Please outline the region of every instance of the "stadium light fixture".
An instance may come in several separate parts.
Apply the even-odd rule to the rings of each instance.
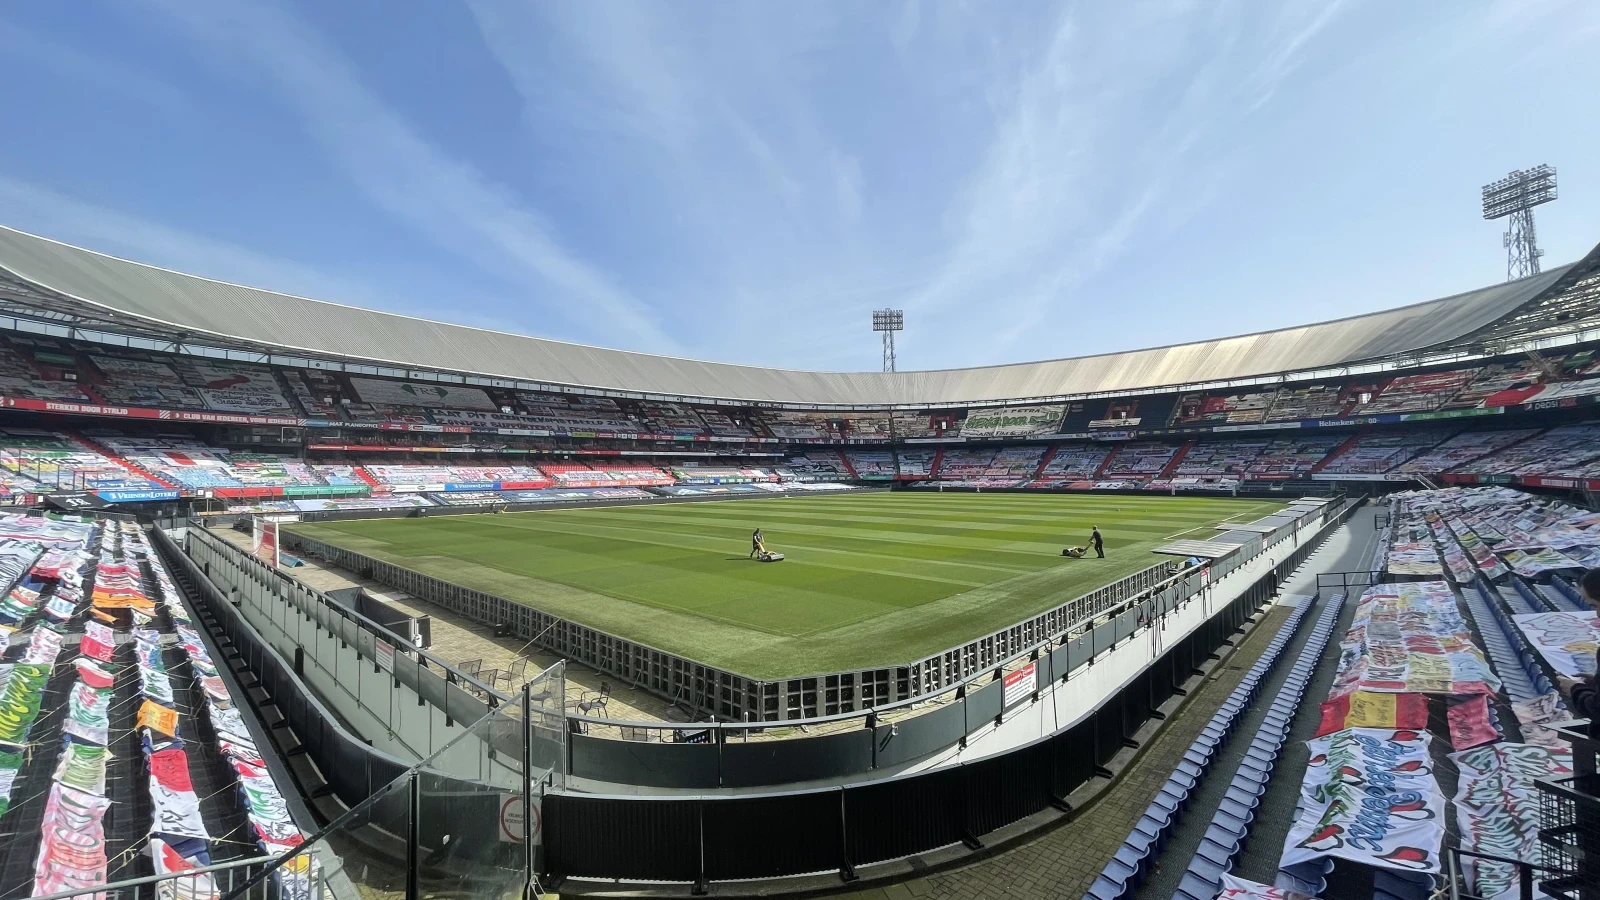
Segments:
[[[1503,244],[1507,251],[1507,281],[1539,273],[1543,251],[1537,248],[1533,208],[1557,199],[1556,170],[1547,164],[1527,170],[1514,170],[1506,177],[1482,187],[1483,215],[1485,220],[1508,219],[1507,230],[1503,237]]]
[[[894,333],[904,330],[904,310],[883,309],[872,311],[872,328],[874,332],[881,332],[883,336],[883,372],[894,372],[896,368]]]

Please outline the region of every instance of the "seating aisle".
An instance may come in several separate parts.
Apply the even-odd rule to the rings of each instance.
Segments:
[[[1163,900],[1176,896],[1192,858],[1200,849],[1213,818],[1204,812],[1219,810],[1228,797],[1232,781],[1252,754],[1252,739],[1274,712],[1274,703],[1257,703],[1239,720],[1238,733],[1213,763],[1211,774],[1191,799],[1192,807],[1201,813],[1191,816],[1174,829],[1160,859],[1135,896],[1141,900]],[[1332,540],[1311,557],[1280,589],[1285,599],[1315,594],[1318,573],[1365,569],[1378,538],[1374,522],[1375,508],[1357,511],[1344,528],[1345,540],[1336,543]],[[1268,793],[1261,798],[1247,848],[1267,848],[1273,856],[1273,871],[1282,842],[1260,837],[1263,826],[1280,815],[1292,819],[1293,801],[1284,809],[1273,806],[1272,789],[1288,781],[1297,795],[1299,782],[1293,770],[1297,761],[1303,771],[1305,753],[1304,744],[1291,737],[1278,754],[1276,773],[1267,781]],[[1305,623],[1283,654],[1284,660],[1297,660],[1318,630],[1311,625],[1320,622],[1333,597],[1324,595],[1308,608]],[[1277,698],[1287,682],[1296,677],[1297,666],[1280,664],[1257,689],[1261,698]],[[1331,682],[1331,662],[1338,659],[1337,641],[1320,653],[1305,696],[1320,697],[1317,679],[1323,676]],[[1316,715],[1294,716],[1295,733],[1309,722],[1308,738],[1317,726]],[[1341,628],[1353,603],[1344,605],[1345,614],[1339,617]]]

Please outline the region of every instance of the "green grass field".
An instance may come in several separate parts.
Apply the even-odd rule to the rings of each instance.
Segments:
[[[1149,550],[1179,536],[1208,538],[1219,521],[1248,521],[1275,512],[1282,503],[1211,498],[1097,495],[891,493],[688,503],[425,518],[364,520],[293,526],[291,530],[446,580],[509,598],[623,637],[756,678],[765,679],[911,661],[1012,624],[1161,560]],[[1105,536],[1107,558],[1075,560],[1059,556],[1062,546],[1084,545],[1094,524]],[[785,562],[762,564],[748,559],[750,531],[762,527],[768,548],[787,554]]]

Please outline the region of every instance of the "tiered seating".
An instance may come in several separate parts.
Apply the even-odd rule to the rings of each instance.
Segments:
[[[1311,419],[1328,419],[1340,417],[1348,403],[1344,396],[1343,388],[1337,384],[1325,384],[1281,389],[1264,419],[1269,422],[1306,420]]]
[[[90,402],[91,398],[73,381],[44,379],[21,353],[9,346],[0,343],[0,395],[40,400],[56,400],[72,402]]]
[[[1398,473],[1410,473],[1433,474],[1447,472],[1516,443],[1538,433],[1538,429],[1520,429],[1507,431],[1485,432],[1466,432],[1457,435],[1428,451],[1402,464],[1394,470]]]
[[[1056,451],[1037,478],[1029,485],[1039,487],[1053,487],[1079,482],[1085,482],[1093,476],[1110,452],[1110,446],[1100,443],[1064,444],[1057,447]]]
[[[291,393],[307,415],[337,421],[342,418],[338,401],[351,393],[335,375],[317,370],[287,370],[282,373]]]
[[[674,479],[667,473],[655,467],[618,465],[591,466],[567,463],[547,463],[539,466],[548,477],[546,485],[553,481],[553,486],[564,488],[593,488],[627,486],[639,487],[674,484]],[[522,478],[495,480],[532,482],[538,479]],[[531,467],[515,467],[535,471]]]
[[[1545,377],[1542,368],[1534,360],[1525,359],[1517,361],[1495,364],[1483,367],[1472,381],[1457,394],[1455,398],[1446,404],[1446,408],[1472,408],[1482,406],[1487,398],[1497,393],[1538,382]]]
[[[230,361],[181,357],[172,357],[169,364],[184,382],[194,389],[207,409],[223,412],[278,415],[296,415],[297,411],[271,368]]]
[[[1178,449],[1175,445],[1158,442],[1132,442],[1122,446],[1103,475],[1106,480],[1136,481],[1141,482],[1160,473]]]
[[[1343,474],[1383,474],[1446,439],[1446,433],[1433,429],[1421,429],[1365,434],[1322,469],[1320,474],[1328,475]]]
[[[846,450],[845,455],[850,466],[859,478],[870,479],[894,478],[897,474],[893,451],[880,451]]]
[[[847,413],[838,417],[844,422],[845,428],[843,436],[848,440],[865,442],[888,441],[891,436],[889,415],[881,413]]]
[[[640,430],[636,421],[623,412],[617,402],[611,398],[579,396],[545,392],[517,391],[515,397],[522,410],[519,420],[521,428],[547,429],[560,432],[636,433]]]
[[[444,490],[446,485],[485,485],[508,483],[521,487],[535,488],[550,486],[551,480],[539,468],[523,465],[494,465],[472,466],[405,464],[401,465],[368,465],[362,468],[379,484],[396,491]],[[594,473],[585,466],[577,466],[581,471]]]
[[[997,449],[958,449],[945,451],[938,476],[938,480],[976,487],[1013,487],[1035,474],[1046,448],[1039,446],[1014,446]]]
[[[1245,468],[1245,477],[1249,479],[1292,479],[1304,477],[1344,440],[1338,436],[1297,436],[1271,440]]]
[[[1231,870],[1243,847],[1305,692],[1314,674],[1327,643],[1334,631],[1346,596],[1340,592],[1331,597],[1302,648],[1288,677],[1279,690],[1266,717],[1258,730],[1183,877],[1175,896],[1191,900],[1212,900],[1222,888],[1222,877]]]
[[[753,467],[723,466],[693,463],[686,463],[671,470],[671,474],[679,483],[690,485],[752,483],[776,482],[778,479],[775,473],[768,469]]]
[[[707,430],[713,435],[723,437],[749,437],[754,436],[754,431],[748,426],[735,421],[726,411],[708,407],[697,410],[700,417],[706,424]]]
[[[1362,415],[1431,411],[1443,408],[1480,372],[1477,366],[1426,374],[1401,376],[1393,379],[1366,404],[1358,404],[1351,410],[1351,414]]]
[[[1093,883],[1085,896],[1094,900],[1117,900],[1136,891],[1174,828],[1187,810],[1191,796],[1233,734],[1243,714],[1253,705],[1262,682],[1275,667],[1283,651],[1292,639],[1312,602],[1308,597],[1297,605],[1274,638],[1188,750],[1155,799],[1138,821],[1121,847]]]
[[[1172,426],[1182,426],[1206,424],[1256,424],[1262,422],[1276,395],[1276,389],[1262,391],[1235,392],[1222,394],[1190,394],[1180,398],[1173,412],[1171,422]]]
[[[130,352],[123,354],[102,353],[89,356],[90,360],[104,377],[94,384],[94,390],[108,402],[133,406],[178,409],[207,409],[205,402],[197,391],[186,383],[166,362],[170,357]]]
[[[1600,424],[1587,423],[1554,428],[1538,436],[1513,445],[1459,467],[1456,471],[1463,474],[1498,475],[1580,475],[1587,470],[1586,464],[1600,458]]]
[[[1197,442],[1182,459],[1172,472],[1175,476],[1242,475],[1269,443],[1264,439],[1223,439]]]
[[[903,449],[896,452],[899,473],[903,476],[914,477],[926,477],[930,474],[932,465],[938,451],[932,450],[907,450]]]
[[[132,472],[112,459],[67,436],[48,431],[12,428],[0,431],[0,467],[52,488],[66,491],[81,490],[141,490],[158,489],[162,486]]]
[[[960,414],[939,414],[896,412],[891,415],[893,432],[898,439],[913,439],[939,437],[943,434],[959,434],[962,422]]]
[[[634,406],[640,416],[640,425],[642,430],[648,433],[667,434],[701,434],[706,432],[706,426],[693,407],[686,404],[679,404],[651,401],[635,401]]]
[[[989,449],[953,449],[945,451],[940,468],[939,479],[948,481],[973,482],[984,477],[992,464],[994,457],[994,451]]]
[[[760,420],[773,437],[788,440],[815,440],[838,439],[838,434],[829,427],[829,416],[821,413],[770,411],[761,413]]]
[[[797,479],[804,481],[834,481],[846,479],[849,475],[841,459],[837,453],[829,451],[815,451],[805,454],[793,454],[786,458],[784,464]]]

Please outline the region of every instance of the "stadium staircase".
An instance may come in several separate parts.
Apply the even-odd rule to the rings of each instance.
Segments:
[[[842,450],[834,451],[838,457],[845,472],[853,479],[859,480],[860,477],[850,462],[846,453]]]
[[[934,480],[938,479],[944,453],[944,448],[937,450],[929,469],[929,479]]]
[[[1274,638],[1183,756],[1160,791],[1086,894],[1084,900],[1121,900],[1137,891],[1155,862],[1161,855],[1173,830],[1181,820],[1247,711],[1253,705],[1263,681],[1273,670],[1315,601],[1308,596],[1295,607]]]
[[[1111,466],[1121,449],[1121,445],[1116,445],[1097,468],[1092,475],[1090,481],[1099,481],[1105,473]]]
[[[1367,432],[1367,428],[1361,428],[1336,447],[1333,451],[1311,468],[1308,474],[1314,475],[1320,472],[1351,449]]]
[[[76,442],[91,451],[105,457],[131,474],[162,486],[170,490],[179,490],[178,486],[137,464],[124,458],[113,450],[74,429],[67,429],[62,432]]]
[[[363,466],[353,466],[352,469],[353,474],[367,484],[373,493],[377,493],[385,490],[386,486],[380,483],[367,472]]]
[[[1242,850],[1278,760],[1307,689],[1338,624],[1347,595],[1336,592],[1328,600],[1285,682],[1281,685],[1271,707],[1257,729],[1246,754],[1240,762],[1179,884],[1173,900],[1211,900],[1221,891],[1221,876],[1231,871]]]
[[[1042,478],[1046,468],[1059,450],[1059,444],[1051,444],[1043,455],[1040,462],[1035,471],[1029,478],[1030,482]]]
[[[1164,466],[1156,477],[1158,479],[1166,479],[1172,476],[1184,459],[1197,443],[1197,439],[1190,439],[1179,448],[1168,463]]]

